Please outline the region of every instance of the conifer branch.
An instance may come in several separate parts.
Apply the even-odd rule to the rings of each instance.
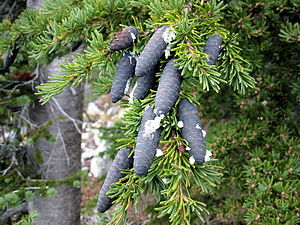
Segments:
[[[282,24],[280,31],[279,38],[280,36],[281,40],[289,43],[295,43],[300,42],[300,25],[299,23],[295,23],[293,24],[289,22],[284,23],[286,24]]]
[[[124,224],[126,220],[126,210],[131,206],[136,206],[142,193],[150,193],[154,192],[157,197],[157,202],[159,205],[156,209],[159,213],[159,218],[168,215],[172,225],[189,224],[192,215],[196,215],[199,219],[203,221],[203,212],[208,212],[205,208],[205,204],[194,199],[190,191],[191,184],[195,182],[200,187],[203,192],[209,192],[217,184],[221,174],[216,171],[220,168],[212,164],[196,165],[190,165],[188,154],[178,151],[179,145],[185,142],[177,132],[171,133],[167,131],[177,129],[176,117],[176,110],[172,110],[171,115],[163,119],[162,123],[165,129],[161,143],[163,156],[157,157],[153,162],[148,172],[145,176],[140,176],[136,175],[134,170],[126,171],[127,175],[114,185],[108,194],[112,198],[118,198],[113,202],[120,205],[114,212],[114,216],[109,224]],[[141,101],[136,101],[132,103],[125,103],[130,110],[124,115],[123,120],[125,125],[126,135],[128,138],[118,140],[127,144],[121,147],[135,145],[135,140],[143,111],[146,105],[154,101],[154,95]]]

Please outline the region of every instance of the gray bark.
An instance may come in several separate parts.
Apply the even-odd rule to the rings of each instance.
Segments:
[[[48,131],[56,138],[56,143],[48,142],[45,138],[41,138],[34,143],[33,150],[40,150],[44,161],[38,165],[43,179],[55,179],[62,180],[81,169],[81,125],[83,101],[83,87],[80,85],[72,89],[68,88],[64,92],[52,99],[47,104],[43,105],[37,102],[32,105],[29,112],[31,121],[40,126],[51,120],[53,123],[48,127]],[[38,211],[39,216],[36,222],[37,225],[80,225],[80,188],[76,188],[72,186],[61,185],[57,187],[57,195],[53,197],[36,197],[33,201],[29,203],[29,209]],[[49,76],[53,74],[62,76],[59,64],[64,63],[64,59],[54,59],[50,64],[43,68],[37,68],[37,72],[39,79],[39,83],[43,83],[47,81]],[[39,8],[43,5],[43,0],[27,0],[27,8]],[[71,62],[76,53],[84,51],[82,46],[75,51],[68,54],[64,58]],[[57,119],[60,117],[66,117],[63,119]]]
[[[27,0],[27,8],[41,8],[42,4],[43,4],[44,0]]]
[[[83,90],[82,86],[78,86],[72,89],[69,88],[61,94],[50,100],[50,102],[44,105],[35,102],[30,109],[30,118],[35,124],[40,126],[52,119],[53,123],[48,127],[48,131],[56,138],[56,143],[48,142],[45,138],[41,138],[35,142],[34,149],[42,152],[43,162],[38,166],[43,179],[56,179],[61,180],[71,175],[81,169],[80,157],[81,155],[81,123],[77,121],[81,121],[83,101]],[[80,189],[70,186],[62,185],[57,188],[57,195],[54,197],[38,197],[29,203],[30,210],[36,210],[39,214],[37,225],[73,225],[80,224]],[[60,70],[59,64],[64,62],[62,59],[54,59],[49,65],[38,70],[39,77],[44,83],[47,79],[50,74],[64,75],[58,71]],[[82,46],[76,51],[70,53],[64,57],[70,62],[75,53],[82,51]],[[65,117],[65,119],[56,119],[60,117]]]

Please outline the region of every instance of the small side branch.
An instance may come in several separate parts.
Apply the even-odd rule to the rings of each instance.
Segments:
[[[2,214],[0,215],[0,224],[2,224],[1,222],[2,222],[9,218],[18,213],[28,212],[28,203],[26,202],[24,203],[23,203],[19,206],[15,208],[11,208],[7,210]]]
[[[80,121],[76,119],[75,119],[65,112],[57,100],[53,97],[52,100],[57,106],[59,110],[60,110],[62,114],[66,116],[70,121],[72,121],[75,127],[79,134],[81,134],[81,129],[78,127],[77,122],[80,123],[82,123],[82,121]]]

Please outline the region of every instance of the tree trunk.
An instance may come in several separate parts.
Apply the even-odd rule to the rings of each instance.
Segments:
[[[61,180],[71,175],[81,169],[80,156],[81,158],[81,124],[77,121],[81,121],[83,101],[83,90],[82,86],[78,86],[72,89],[69,88],[55,98],[51,99],[49,103],[42,105],[38,102],[34,103],[30,109],[30,118],[36,125],[40,126],[51,120],[52,124],[48,127],[48,131],[56,138],[56,143],[48,142],[45,138],[41,138],[34,143],[34,149],[42,152],[43,162],[39,165],[41,174],[43,179],[56,179]],[[80,224],[80,189],[72,186],[61,185],[57,189],[57,195],[54,197],[36,197],[29,205],[30,210],[37,210],[39,214],[37,225],[73,225]],[[54,59],[49,65],[43,68],[38,71],[40,79],[45,82],[50,74],[62,75],[59,71],[59,63],[63,63],[63,59]],[[76,52],[82,51],[82,47],[76,51],[70,53],[64,57],[70,62]],[[60,120],[59,117],[66,117]]]
[[[43,4],[44,0],[27,0],[27,8],[41,8],[42,4]]]

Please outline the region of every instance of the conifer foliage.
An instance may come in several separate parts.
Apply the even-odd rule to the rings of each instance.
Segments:
[[[228,83],[241,93],[248,87],[253,87],[255,82],[248,73],[250,64],[242,57],[235,39],[236,35],[231,34],[221,23],[224,6],[223,2],[211,1],[207,2],[170,0],[165,2],[155,1],[90,1],[58,0],[46,2],[42,11],[26,10],[12,25],[7,21],[3,21],[1,29],[6,31],[2,34],[0,53],[8,52],[15,48],[20,49],[16,59],[23,56],[31,67],[37,63],[46,63],[54,57],[71,50],[69,44],[82,41],[86,44],[85,52],[69,63],[61,66],[65,76],[51,76],[48,82],[40,85],[38,94],[42,95],[41,102],[45,103],[52,97],[63,92],[68,85],[74,86],[98,73],[99,77],[95,84],[96,90],[99,94],[110,92],[114,102],[119,100],[124,94],[124,84],[128,82],[135,64],[133,56],[129,56],[125,51],[132,51],[132,55],[137,55],[137,62],[134,69],[137,77],[133,79],[139,89],[144,89],[143,93],[133,91],[133,100],[122,100],[121,104],[129,109],[124,116],[125,132],[122,148],[129,147],[133,149],[134,159],[134,168],[115,172],[124,174],[126,182],[117,182],[108,191],[101,192],[98,207],[102,212],[101,197],[112,199],[119,205],[110,223],[123,224],[126,219],[126,212],[129,206],[135,206],[143,192],[156,193],[159,217],[168,216],[171,224],[189,224],[195,215],[203,222],[203,212],[207,212],[204,203],[193,199],[190,190],[193,182],[204,192],[210,191],[217,183],[220,176],[213,163],[190,163],[188,154],[180,149],[193,145],[182,137],[177,123],[177,109],[180,99],[188,98],[190,102],[198,104],[194,94],[211,90],[220,91],[220,83]],[[217,34],[227,45],[218,46],[222,53],[218,57],[219,61],[214,65],[207,64],[207,58],[214,57],[215,62],[218,51],[204,53],[205,42],[212,36]],[[159,77],[157,93],[155,95],[155,76]],[[127,27],[117,34],[120,25]],[[118,70],[116,67],[124,52],[125,54],[119,63]],[[121,177],[116,178],[108,180],[115,182]],[[147,87],[140,84],[148,81]],[[206,49],[211,45],[207,44]]]
[[[46,2],[43,11],[27,10],[14,22],[4,19],[1,24],[0,55],[16,56],[15,62],[26,62],[9,68],[5,66],[5,71],[11,72],[15,69],[31,70],[38,63],[46,63],[56,56],[63,55],[70,50],[71,43],[84,42],[86,51],[71,62],[61,67],[66,76],[52,76],[48,81],[38,87],[42,103],[46,103],[50,98],[63,92],[65,88],[96,78],[94,85],[96,94],[110,93],[113,101],[128,109],[122,119],[123,137],[118,140],[119,152],[99,196],[98,208],[101,212],[116,204],[110,224],[125,224],[128,207],[137,206],[142,194],[155,194],[156,200],[155,211],[159,219],[167,217],[171,225],[192,224],[195,219],[204,222],[210,210],[218,222],[234,220],[243,223],[254,224],[258,222],[275,225],[278,220],[288,224],[297,220],[297,184],[299,161],[295,150],[299,139],[287,139],[288,135],[297,133],[294,122],[280,123],[286,114],[292,119],[299,110],[285,101],[287,96],[273,96],[269,93],[261,94],[261,90],[267,90],[277,85],[277,90],[287,90],[299,100],[299,79],[292,78],[293,84],[281,83],[272,76],[271,69],[279,77],[280,66],[284,67],[288,77],[296,72],[284,66],[281,55],[291,56],[287,64],[294,68],[298,61],[295,56],[269,44],[275,40],[282,45],[296,48],[299,40],[299,25],[297,21],[297,1],[277,1],[229,1],[227,6],[221,1],[187,1],[183,0],[151,1],[147,0],[133,1],[54,0]],[[199,115],[200,102],[208,118],[214,119],[216,128],[208,139],[210,145],[206,145]],[[249,108],[243,109],[245,104],[240,104],[241,111],[232,109],[231,100],[240,101],[239,94],[245,94]],[[261,144],[265,141],[279,145],[266,153]],[[281,163],[284,172],[270,170],[272,163]],[[256,93],[246,91],[255,87],[255,79],[248,74],[253,71],[259,86]],[[205,149],[213,148],[220,163],[210,160],[210,151]],[[226,195],[225,191],[230,190],[232,182],[240,194]],[[228,113],[235,116],[234,122],[223,123],[222,119],[228,119]],[[133,166],[116,167],[126,160],[133,161]],[[288,149],[292,157],[288,157],[278,146]],[[268,87],[261,83],[260,76],[266,76]],[[283,114],[279,102],[283,102],[288,107]],[[265,98],[270,106],[261,105],[261,98]],[[219,181],[226,190],[216,189]],[[272,217],[278,210],[281,214],[278,219]],[[276,19],[284,21],[280,26],[276,26]],[[259,198],[267,199],[272,207],[263,202]],[[126,95],[128,87],[131,92],[129,100]],[[258,111],[263,115],[251,113],[250,109]],[[287,173],[292,174],[294,181],[288,178]],[[118,156],[126,149],[126,156]],[[273,178],[268,177],[269,173],[276,174]],[[276,109],[276,113],[271,113],[272,106]],[[277,123],[269,122],[276,117]],[[212,192],[215,202],[210,201]],[[243,175],[238,174],[245,167]],[[220,170],[225,174],[222,180]],[[245,183],[250,189],[244,190]],[[244,114],[236,117],[236,112]],[[237,146],[237,140],[241,142],[241,146]],[[231,205],[237,212],[233,214]],[[269,118],[262,121],[256,118]],[[275,198],[268,197],[267,192]],[[290,18],[285,23],[284,18]]]

